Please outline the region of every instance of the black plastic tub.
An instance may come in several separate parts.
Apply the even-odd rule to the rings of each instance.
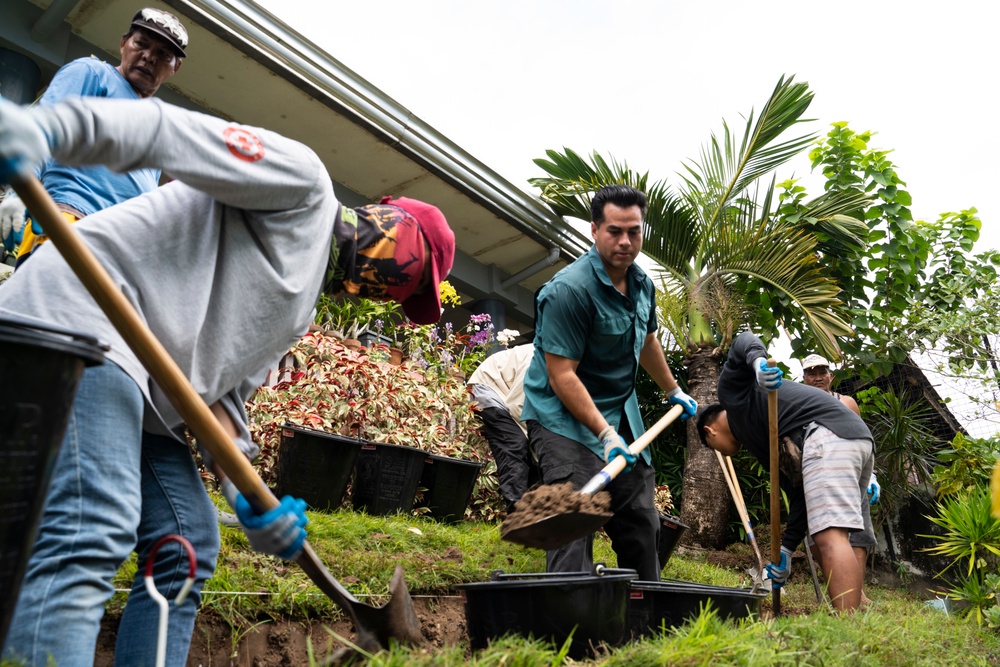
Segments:
[[[399,445],[365,442],[360,449],[355,466],[355,476],[352,488],[352,502],[354,509],[377,515],[408,512],[412,509],[427,453],[415,448]]]
[[[356,460],[364,442],[357,439],[289,424],[285,424],[282,428],[276,466],[276,479],[275,492],[279,497],[287,494],[303,499],[312,510],[337,509],[341,504]]]
[[[47,491],[80,378],[85,367],[103,363],[105,347],[89,335],[56,327],[40,326],[8,318],[0,318],[0,415],[0,647],[4,643],[41,516]]]
[[[552,641],[558,649],[572,636],[568,655],[575,660],[594,655],[594,648],[600,645],[619,646],[630,638],[627,618],[629,582],[637,577],[635,570],[611,569],[598,564],[593,572],[518,574],[507,575],[494,570],[489,581],[455,585],[464,597],[468,632],[472,649],[483,649],[492,640],[510,633]]]
[[[460,522],[464,519],[467,506],[483,463],[437,455],[426,455],[419,485],[426,490],[421,501],[416,506],[427,507],[429,516],[450,523]]]
[[[767,597],[768,593],[763,591],[754,592],[745,588],[732,588],[672,580],[665,580],[660,582],[632,581],[630,585],[629,604],[629,623],[633,638],[657,634],[664,628],[676,627],[697,616],[702,608],[710,604],[720,618],[736,620],[759,614],[762,601]]]
[[[658,547],[659,564],[662,569],[667,563],[688,526],[680,522],[679,517],[660,513],[660,529]]]

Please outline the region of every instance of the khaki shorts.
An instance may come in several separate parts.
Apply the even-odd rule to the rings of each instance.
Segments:
[[[873,442],[867,439],[842,439],[824,426],[816,425],[804,439],[802,462],[803,484],[810,536],[832,527],[843,528],[853,531],[861,531],[865,528],[861,502],[867,502],[867,487],[874,464]]]

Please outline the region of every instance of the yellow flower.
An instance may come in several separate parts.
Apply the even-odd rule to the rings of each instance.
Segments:
[[[439,292],[441,299],[442,305],[449,305],[457,307],[461,305],[461,299],[452,285],[447,281],[441,281],[439,285]]]

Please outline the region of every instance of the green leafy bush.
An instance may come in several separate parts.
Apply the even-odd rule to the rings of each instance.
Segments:
[[[938,496],[942,497],[977,488],[988,488],[992,471],[997,462],[998,446],[996,439],[969,438],[959,432],[949,447],[938,452],[937,456],[938,464],[934,468],[932,477]]]
[[[958,585],[946,587],[946,593],[949,598],[966,601],[969,605],[969,614],[975,617],[981,625],[988,609],[996,604],[998,563],[1000,563],[1000,522],[991,515],[991,500],[988,486],[980,486],[946,496],[938,505],[937,515],[927,518],[944,531],[944,535],[921,535],[935,540],[936,544],[926,549],[929,553],[950,558],[952,562],[938,576],[958,565],[962,570]],[[1000,612],[990,612],[994,616]]]

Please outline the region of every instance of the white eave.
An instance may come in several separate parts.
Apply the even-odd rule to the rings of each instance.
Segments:
[[[566,263],[585,253],[591,240],[549,210],[541,201],[514,186],[393,100],[272,15],[250,2],[218,0],[167,0],[158,4],[181,16],[191,33],[187,61],[167,85],[187,105],[243,123],[268,128],[309,145],[325,163],[341,199],[351,206],[373,201],[386,194],[424,199],[441,207],[455,232],[458,251],[452,281],[460,291],[473,299],[497,299],[503,303],[510,317],[531,327],[533,292]],[[0,44],[49,62],[49,70],[82,53],[73,53],[90,44],[106,53],[109,62],[117,62],[120,37],[136,8],[135,2],[30,1],[9,0],[12,5],[24,5],[7,17],[22,24],[0,28]],[[162,90],[160,96],[176,103],[176,96]],[[60,63],[60,42],[65,55]]]

